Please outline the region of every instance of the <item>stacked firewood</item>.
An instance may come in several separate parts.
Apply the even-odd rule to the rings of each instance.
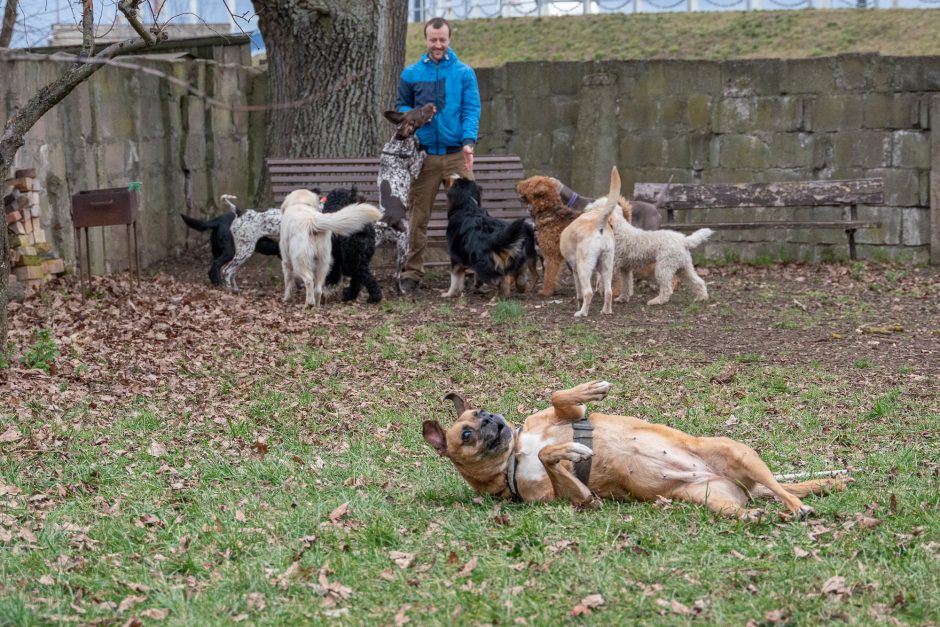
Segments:
[[[53,277],[65,273],[64,261],[54,253],[41,224],[40,185],[34,169],[15,170],[13,179],[6,179],[4,188],[6,192],[3,198],[5,221],[8,233],[12,272],[10,282],[21,282],[31,292]]]

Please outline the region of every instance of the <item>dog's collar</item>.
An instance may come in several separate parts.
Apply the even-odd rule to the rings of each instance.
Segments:
[[[572,190],[572,194],[571,196],[566,204],[567,208],[574,208],[575,204],[579,197],[578,193]]]
[[[516,456],[514,449],[509,458],[506,473],[506,479],[508,488],[512,496],[512,500],[520,502],[523,500],[518,491],[518,487],[516,481]],[[515,438],[519,436],[524,426],[520,425],[514,434],[513,449],[515,448]]]

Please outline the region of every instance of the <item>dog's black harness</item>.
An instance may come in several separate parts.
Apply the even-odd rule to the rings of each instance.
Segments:
[[[592,449],[592,438],[593,427],[586,416],[580,421],[572,424],[573,434],[573,441]],[[592,457],[588,457],[587,459],[574,463],[574,469],[576,478],[588,487],[588,481],[590,476]]]
[[[392,156],[402,159],[409,159],[414,156],[415,153],[395,152],[383,150],[382,149],[381,154]]]
[[[516,458],[515,451],[509,458],[506,475],[507,484],[512,496],[512,500],[521,503],[522,499],[518,491],[516,480]],[[517,429],[514,435],[514,439],[520,435],[523,427],[521,424]],[[515,440],[512,445],[515,446]]]
[[[573,434],[573,441],[583,445],[591,449],[593,438],[593,426],[585,416],[581,421],[572,424]],[[507,467],[506,474],[507,485],[514,501],[519,502],[523,500],[519,493],[516,481],[516,457],[515,453],[510,456]],[[591,456],[574,464],[575,477],[587,487],[591,470]],[[517,438],[521,433],[523,426],[519,426],[514,434]]]

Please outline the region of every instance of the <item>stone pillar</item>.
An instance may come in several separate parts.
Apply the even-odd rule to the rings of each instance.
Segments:
[[[940,265],[940,96],[934,96],[931,101],[930,110],[930,120],[931,136],[930,205],[929,227],[930,231],[930,264]]]

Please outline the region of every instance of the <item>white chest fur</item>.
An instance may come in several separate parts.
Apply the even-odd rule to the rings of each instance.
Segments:
[[[543,465],[538,456],[540,449],[559,442],[553,438],[550,438],[541,433],[523,432],[519,438],[519,452],[517,456],[516,477],[518,481],[539,481],[547,479],[547,474]]]

